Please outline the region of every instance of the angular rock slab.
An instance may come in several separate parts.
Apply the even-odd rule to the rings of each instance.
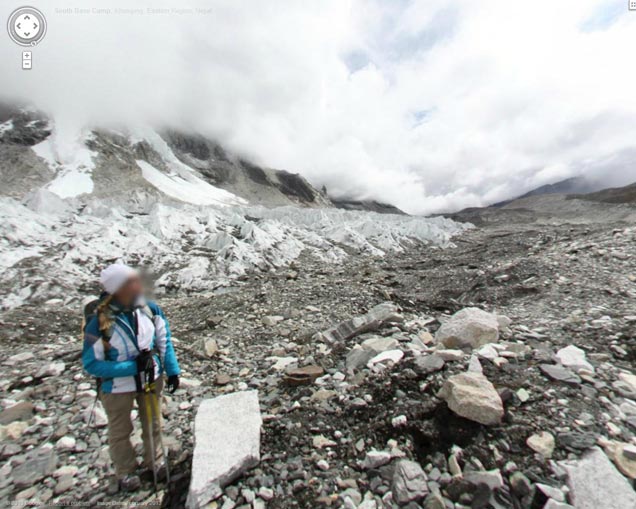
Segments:
[[[367,314],[354,317],[339,324],[327,330],[314,335],[314,340],[324,342],[330,344],[338,343],[356,336],[365,332],[376,330],[385,323],[401,323],[404,319],[397,306],[391,302],[386,302],[373,307]]]
[[[324,374],[324,370],[322,367],[314,365],[310,365],[299,368],[288,368],[284,379],[286,383],[293,386],[302,385],[308,385],[313,383],[318,378]]]
[[[260,460],[260,435],[262,422],[257,391],[244,391],[229,394],[202,401],[196,413],[194,435],[195,443],[190,486],[186,505],[187,509],[200,509],[213,500],[221,496],[223,487],[230,483],[249,469],[257,465]]]
[[[405,460],[400,460],[397,464],[394,472],[392,488],[393,498],[398,504],[403,505],[412,501],[424,498],[429,492],[426,475],[419,464],[413,461]]]
[[[357,345],[349,351],[346,357],[346,366],[348,371],[352,373],[365,367],[370,360],[383,352],[395,349],[398,345],[398,341],[390,337],[380,337],[376,336],[365,340],[361,345]]]
[[[455,375],[447,379],[438,395],[447,402],[449,408],[455,413],[460,416],[485,425],[493,425],[499,423],[504,414],[504,410],[502,400],[491,382],[483,374],[472,372]]]
[[[560,462],[567,472],[571,501],[576,509],[617,509],[636,508],[636,493],[628,481],[613,465],[600,448],[594,448],[583,456],[580,460]]]
[[[345,360],[347,371],[352,373],[365,367],[372,358],[376,356],[376,352],[372,350],[368,350],[363,348],[359,346],[356,346],[348,352]]]
[[[48,443],[34,449],[27,454],[25,461],[12,471],[13,482],[17,488],[25,488],[34,485],[46,477],[51,476],[57,466],[58,458],[52,445]]]
[[[423,375],[427,375],[439,371],[444,368],[445,363],[444,359],[437,355],[420,355],[415,358],[414,369],[418,374]]]
[[[540,364],[539,368],[547,377],[555,381],[558,381],[569,385],[574,386],[580,385],[581,381],[580,377],[569,370],[559,365]]]

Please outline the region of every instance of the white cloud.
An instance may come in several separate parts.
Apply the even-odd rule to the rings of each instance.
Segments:
[[[636,46],[636,16],[622,0],[540,0],[525,3],[506,0],[421,0],[389,2],[378,0],[322,0],[318,2],[217,0],[213,2],[151,2],[148,7],[211,9],[208,14],[64,14],[56,8],[143,8],[139,2],[39,2],[50,24],[46,38],[34,51],[33,71],[19,71],[20,49],[7,39],[0,46],[0,72],[3,77],[2,95],[31,100],[67,125],[93,123],[138,123],[167,124],[203,131],[266,165],[297,171],[336,194],[385,200],[417,214],[498,201],[557,179],[583,173],[598,176],[611,171],[612,182],[635,180],[636,73],[631,52]],[[8,16],[10,7],[2,4],[0,16]]]

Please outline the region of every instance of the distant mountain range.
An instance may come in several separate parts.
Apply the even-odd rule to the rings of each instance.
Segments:
[[[570,199],[579,199],[614,204],[621,204],[636,203],[636,183],[625,186],[616,188],[611,188],[582,195],[571,195],[567,197]]]
[[[492,207],[501,207],[516,200],[536,196],[548,194],[584,194],[599,190],[603,186],[599,186],[598,182],[593,182],[583,177],[573,177],[551,184],[549,184],[538,187],[518,197],[493,204]]]
[[[462,222],[468,222],[479,226],[486,225],[498,225],[547,221],[552,222],[598,222],[625,221],[632,222],[636,220],[636,183],[617,188],[599,189],[599,185],[582,177],[568,179],[549,185],[539,187],[517,198],[497,203],[487,207],[476,207],[464,209],[458,212],[444,215],[446,217]]]

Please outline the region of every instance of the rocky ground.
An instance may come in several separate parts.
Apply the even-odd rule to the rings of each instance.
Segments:
[[[193,442],[192,424],[200,400],[235,391],[258,389],[263,422],[260,464],[229,486],[211,508],[399,507],[435,509],[524,508],[628,508],[636,506],[633,480],[636,476],[636,259],[634,252],[636,229],[621,223],[476,229],[455,238],[456,249],[420,248],[381,258],[350,256],[337,266],[302,257],[290,267],[248,277],[223,293],[183,297],[162,297],[160,302],[170,319],[183,372],[182,389],[165,400],[165,433],[173,467],[173,483],[160,496],[164,507],[183,507],[188,488]],[[147,476],[142,491],[130,496],[111,490],[104,413],[94,403],[93,381],[82,372],[78,359],[80,312],[63,308],[22,306],[1,315],[1,431],[0,504],[18,500],[39,505],[61,506],[79,502],[95,507],[115,502],[152,501],[152,484]],[[611,486],[612,500],[598,501]],[[297,373],[294,367],[317,366]]]

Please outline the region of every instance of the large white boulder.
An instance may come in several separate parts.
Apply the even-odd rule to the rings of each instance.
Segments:
[[[573,345],[570,345],[559,350],[555,356],[558,362],[565,367],[578,371],[583,370],[594,373],[594,368],[587,359],[585,351]]]
[[[499,337],[499,323],[497,315],[489,313],[477,308],[466,308],[457,312],[440,327],[435,336],[436,340],[448,348],[472,349],[478,348],[486,344],[497,342]]]
[[[504,414],[503,403],[492,383],[482,374],[477,372],[467,372],[450,377],[444,384],[438,396],[446,401],[450,409],[455,413],[460,416],[485,425],[493,425],[499,423]]]
[[[195,443],[189,491],[186,505],[187,509],[200,509],[223,494],[221,489],[260,462],[260,434],[262,422],[257,391],[245,391],[225,395],[202,401],[196,414],[194,434]]]
[[[575,509],[619,509],[636,508],[636,493],[628,481],[614,466],[602,450],[598,448],[594,448],[586,454],[580,460],[560,462],[560,465],[564,467],[568,475],[568,485],[570,489],[570,497]]]

